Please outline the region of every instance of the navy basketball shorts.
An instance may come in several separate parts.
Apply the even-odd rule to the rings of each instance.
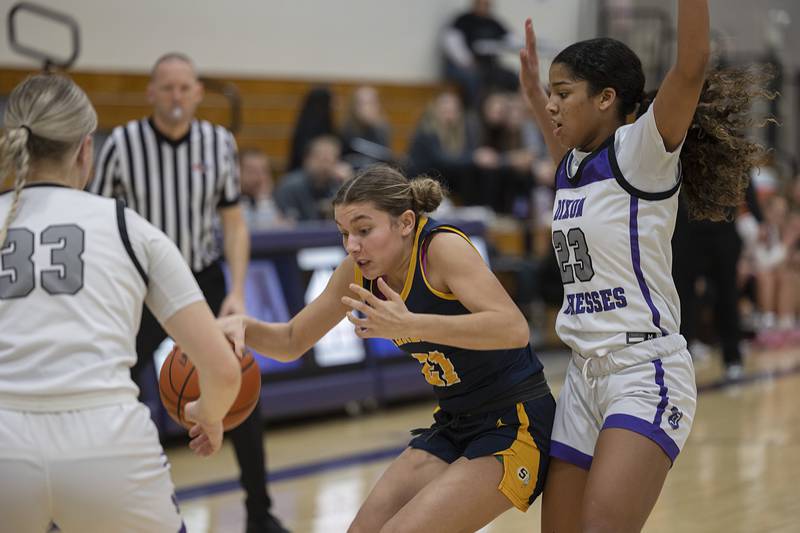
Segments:
[[[478,414],[453,415],[443,410],[437,410],[434,415],[434,424],[410,441],[410,447],[428,452],[448,463],[452,463],[461,456],[470,459],[487,456],[498,456],[502,461],[504,473],[498,488],[516,508],[525,511],[542,491],[549,463],[550,439],[555,411],[555,401],[551,394],[543,397],[519,403],[510,407]]]
[[[689,436],[696,409],[696,391],[694,367],[684,339],[681,335],[670,335],[632,345],[602,357],[586,358],[574,353],[568,368],[564,385],[559,396],[550,452],[552,456],[575,465],[586,470],[590,469],[596,443],[601,431],[608,428],[625,429],[641,435],[655,442],[673,463]]]

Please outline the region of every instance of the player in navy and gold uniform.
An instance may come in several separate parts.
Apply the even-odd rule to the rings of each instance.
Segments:
[[[437,207],[444,196],[438,183],[428,177],[410,180],[388,166],[371,167],[343,184],[334,202],[336,219],[348,254],[321,295],[287,324],[268,324],[246,317],[222,318],[223,327],[236,344],[245,343],[282,361],[299,357],[345,316],[354,324],[357,336],[388,338],[419,361],[424,378],[433,386],[439,400],[432,427],[417,431],[408,448],[387,469],[362,506],[349,531],[376,531],[402,524],[405,529],[437,532],[477,530],[514,505],[524,511],[541,492],[547,471],[550,436],[556,406],[538,360],[530,348],[528,323],[464,234],[455,227],[444,225],[423,216]]]
[[[396,346],[419,361],[424,378],[434,387],[440,408],[435,415],[436,422],[429,430],[414,430],[418,435],[410,444],[413,448],[425,450],[449,463],[462,456],[469,459],[489,455],[500,455],[506,463],[502,489],[516,507],[525,510],[541,492],[547,461],[538,461],[539,452],[548,452],[551,426],[548,404],[553,401],[542,371],[544,367],[527,344],[524,348],[485,350],[472,350],[411,338],[392,339]],[[456,234],[468,242],[468,237],[456,227],[442,224],[428,217],[421,217],[418,223],[405,283],[401,295],[409,312],[442,315],[463,315],[471,312],[451,293],[444,293],[431,286],[426,277],[426,249],[435,234],[446,232]],[[380,298],[384,298],[375,280],[365,278],[356,266],[356,282]]]

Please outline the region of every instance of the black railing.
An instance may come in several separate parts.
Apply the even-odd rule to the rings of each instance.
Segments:
[[[68,15],[44,6],[28,2],[19,2],[12,7],[7,18],[7,31],[10,48],[20,54],[42,62],[42,70],[49,71],[54,67],[66,70],[74,64],[80,54],[80,29],[76,20]],[[17,26],[17,17],[25,12],[66,26],[70,32],[71,50],[65,58],[56,57],[46,50],[40,50],[21,42]]]

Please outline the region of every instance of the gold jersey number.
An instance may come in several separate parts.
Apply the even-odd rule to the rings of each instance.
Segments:
[[[425,353],[414,353],[411,355],[422,364],[421,372],[429,384],[442,387],[451,386],[461,381],[455,370],[453,363],[441,352],[436,351]]]

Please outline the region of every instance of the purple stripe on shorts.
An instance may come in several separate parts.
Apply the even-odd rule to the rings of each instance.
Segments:
[[[655,369],[655,381],[659,388],[659,393],[661,400],[658,405],[654,419],[653,424],[660,427],[664,411],[668,403],[668,390],[664,380],[665,373],[661,359],[655,359],[653,362]]]
[[[663,429],[645,420],[626,414],[613,414],[606,418],[602,429],[612,428],[625,429],[646,437],[658,444],[673,463],[680,451],[676,443],[667,435]],[[552,454],[552,445],[551,447],[551,456]]]
[[[639,199],[635,196],[631,196],[630,203],[630,217],[629,226],[631,253],[632,264],[640,289],[651,312],[654,324],[661,332],[666,337],[667,333],[660,325],[660,314],[653,301],[648,287],[645,280],[641,267],[638,231],[638,203]]]
[[[590,469],[593,457],[582,452],[565,444],[555,441],[551,441],[550,448],[550,456],[565,461],[588,471]]]
[[[181,526],[178,532],[179,533],[187,533],[187,530],[185,525],[182,521]]]

